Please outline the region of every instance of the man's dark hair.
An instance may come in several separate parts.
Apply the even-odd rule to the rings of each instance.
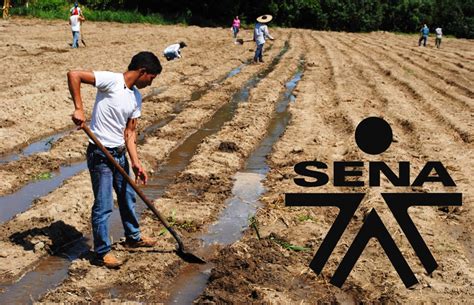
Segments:
[[[183,48],[187,46],[185,42],[181,41],[179,44],[181,49],[182,48]]]
[[[143,51],[133,56],[133,57],[128,67],[129,72],[130,71],[134,70],[138,70],[141,68],[145,68],[147,73],[154,74],[160,74],[162,70],[162,67],[158,58],[151,52]]]

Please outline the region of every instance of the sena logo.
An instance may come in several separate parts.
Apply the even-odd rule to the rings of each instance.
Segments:
[[[336,270],[330,282],[337,287],[341,287],[350,273],[371,238],[376,238],[407,288],[419,282],[376,211],[372,209],[364,221],[362,226]],[[438,265],[407,211],[410,206],[462,206],[462,193],[380,193],[382,197],[400,226],[428,274],[432,273]],[[365,193],[286,193],[285,198],[285,206],[334,206],[339,208],[339,213],[310,264],[310,268],[319,275],[364,197]],[[410,182],[410,162],[399,162],[398,175],[385,162],[369,162],[368,167],[369,178],[368,187],[380,186],[381,173],[389,180],[392,185],[397,187],[418,186],[422,187],[426,183],[440,183],[444,186],[455,187],[455,183],[442,163],[438,161],[431,161],[426,163],[413,182]],[[370,117],[363,120],[357,127],[355,133],[356,142],[359,148],[366,153],[376,155],[386,151],[392,143],[392,130],[389,124],[381,118],[375,117]],[[358,179],[363,176],[364,161],[352,161],[348,162],[333,162],[333,184],[337,187],[360,187],[365,185],[364,181]],[[317,187],[325,185],[329,182],[329,176],[323,171],[329,167],[324,163],[316,161],[306,161],[294,165],[295,172],[306,178],[295,178],[294,181],[297,185],[305,187]]]

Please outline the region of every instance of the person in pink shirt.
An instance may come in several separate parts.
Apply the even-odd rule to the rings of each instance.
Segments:
[[[232,26],[232,28],[234,39],[236,39],[240,28],[240,20],[238,16],[236,16],[233,21]]]

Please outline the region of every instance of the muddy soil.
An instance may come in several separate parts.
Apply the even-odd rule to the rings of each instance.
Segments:
[[[179,61],[162,61],[163,72],[150,87],[142,91],[145,98],[143,116],[140,121],[139,153],[151,175],[158,174],[172,152],[198,131],[250,81],[254,83],[229,120],[198,144],[189,162],[154,202],[194,250],[200,247],[199,237],[217,218],[231,192],[234,175],[263,138],[285,84],[300,68],[304,73],[294,93],[296,98],[289,108],[292,119],[268,159],[270,170],[265,182],[266,192],[260,200],[264,205],[255,215],[255,224],[237,243],[200,254],[214,264],[207,286],[196,303],[289,303],[428,302],[468,302],[473,299],[472,193],[469,175],[472,171],[474,48],[473,41],[444,38],[441,49],[416,47],[417,37],[380,32],[367,34],[333,33],[294,29],[270,29],[276,40],[266,44],[265,64],[249,64],[254,48],[253,42],[235,45],[227,29],[172,26],[135,25],[88,22],[82,28],[87,47],[69,49],[70,32],[66,22],[15,18],[0,23],[0,31],[3,69],[0,96],[5,106],[0,118],[0,154],[15,153],[34,141],[62,131],[67,131],[49,150],[0,164],[0,195],[13,193],[42,174],[72,163],[83,162],[87,140],[81,131],[75,131],[70,120],[72,107],[65,76],[70,68],[123,71],[134,53],[147,49],[158,54],[169,44],[183,39],[188,45]],[[149,211],[142,213],[142,231],[159,241],[154,249],[125,250],[118,240],[114,244],[114,253],[128,261],[118,271],[90,265],[90,252],[84,253],[70,265],[66,279],[40,297],[39,302],[166,302],[178,276],[193,267],[179,259],[173,251],[175,243]],[[93,198],[87,171],[71,177],[50,193],[35,200],[28,209],[0,225],[0,283],[14,283],[46,258],[64,251],[63,246],[90,234],[90,210]],[[358,160],[371,161],[384,161],[395,169],[398,161],[411,161],[411,182],[427,161],[442,161],[457,187],[444,187],[439,183],[427,183],[422,187],[394,187],[384,178],[380,187],[340,188],[329,184],[316,188],[303,188],[294,184],[296,162],[316,160],[329,164],[328,175],[332,177],[332,162]],[[291,192],[364,192],[365,198],[319,276],[310,269],[309,264],[338,213],[336,208],[285,208],[284,194]],[[417,207],[410,209],[410,214],[439,266],[431,275],[427,274],[399,226],[381,199],[380,192],[463,192],[463,205],[459,207]],[[376,210],[420,282],[410,289],[406,289],[378,242],[370,241],[341,289],[329,284],[331,277],[372,207]],[[359,150],[353,137],[358,122],[369,116],[383,117],[393,127],[394,141],[385,153],[373,156]],[[95,90],[85,86],[83,96],[88,116],[92,107]],[[245,40],[251,39],[251,31],[245,30],[240,33]],[[229,77],[229,73],[237,68],[238,73]]]

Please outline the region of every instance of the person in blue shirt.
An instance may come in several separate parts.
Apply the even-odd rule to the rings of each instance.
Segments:
[[[269,33],[268,28],[266,24],[272,20],[272,16],[270,15],[263,15],[257,18],[257,22],[254,29],[254,34],[253,39],[256,43],[256,48],[254,58],[254,63],[263,62],[263,47],[265,43],[266,38],[268,38],[272,40],[274,39]]]
[[[427,40],[429,33],[429,29],[425,23],[424,25],[420,31],[419,46],[421,46],[421,42],[423,41],[423,46],[427,47],[426,46]]]

